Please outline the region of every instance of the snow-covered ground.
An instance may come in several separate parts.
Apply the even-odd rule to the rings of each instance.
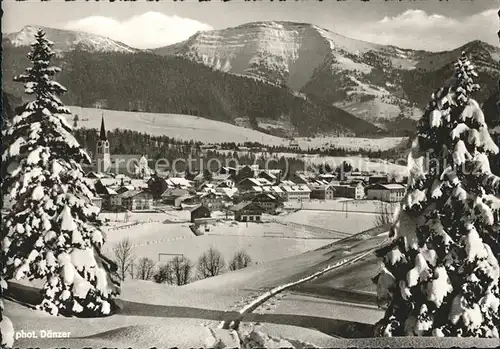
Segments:
[[[269,145],[283,145],[289,143],[285,139],[265,134],[254,130],[200,117],[189,115],[158,113],[148,113],[107,110],[69,106],[72,113],[79,115],[78,127],[94,128],[99,129],[102,115],[104,116],[107,129],[111,130],[116,128],[123,129],[127,129],[146,133],[155,136],[167,136],[179,139],[200,141],[204,143],[233,142],[240,143],[247,142],[258,142]],[[69,115],[67,118],[71,125],[73,120],[73,115]]]
[[[53,317],[41,312],[30,310],[25,306],[6,299],[5,313],[13,321],[16,331],[33,332],[39,336],[42,330],[69,333],[69,338],[19,338],[15,343],[16,347],[52,348],[56,342],[58,347],[121,347],[148,348],[168,343],[169,347],[207,347],[207,339],[213,338],[210,329],[214,332],[221,321],[232,319],[238,311],[260,296],[264,291],[274,287],[299,280],[345,258],[347,251],[353,255],[368,251],[386,238],[385,228],[378,228],[309,252],[268,263],[264,263],[180,287],[173,287],[148,281],[128,280],[124,282],[120,298],[121,312],[113,316],[96,319],[85,319]],[[340,299],[330,299],[298,293],[292,290],[292,293],[277,296],[245,317],[240,327],[242,331],[260,330],[275,337],[284,337],[292,343],[296,340],[305,341],[321,347],[372,346],[389,346],[393,347],[426,346],[427,340],[422,342],[417,339],[338,339],[345,336],[346,330],[355,337],[355,330],[368,330],[381,314],[379,310]],[[471,346],[494,347],[491,341],[465,339],[452,345]],[[367,275],[358,271],[366,269],[365,262],[351,267],[349,274],[366,281]],[[342,268],[333,274],[327,274],[313,281],[318,285],[335,280],[335,275],[342,279]],[[432,344],[442,347],[451,342],[442,340]],[[25,288],[16,294],[28,295],[30,289]],[[26,281],[16,284],[27,285]]]
[[[369,149],[375,151],[381,151],[390,149],[400,144],[404,139],[404,137],[395,137],[373,138],[351,137],[315,137],[313,138],[299,137],[295,138],[298,142],[300,148],[303,149],[323,147],[327,147],[331,146],[337,148],[343,148],[348,150]]]
[[[314,200],[300,202],[296,201],[290,201],[285,203],[285,207],[288,208],[308,210],[342,211],[355,212],[379,213],[380,211],[381,205],[392,207],[393,211],[401,204],[399,202],[391,203],[387,203],[376,200],[356,200],[344,198],[338,198],[334,200]]]
[[[369,229],[375,225],[376,214],[367,213],[358,213],[350,212],[346,214],[345,212],[329,211],[301,210],[279,218],[281,222],[288,223],[293,223],[299,225],[312,226],[314,227],[330,229],[336,231],[353,234],[357,232]]]
[[[338,237],[320,233],[309,232],[299,228],[285,230],[281,224],[273,223],[250,223],[220,222],[208,225],[209,231],[205,231],[204,225],[201,229],[204,235],[195,236],[189,228],[189,223],[166,223],[153,222],[135,225],[128,228],[105,231],[107,240],[103,247],[103,252],[111,257],[113,254],[112,250],[115,244],[126,238],[132,243],[134,255],[139,258],[148,257],[158,262],[164,262],[169,258],[168,254],[182,254],[193,262],[211,247],[215,248],[220,251],[226,261],[230,260],[237,251],[244,250],[249,254],[254,262],[262,263],[299,254],[323,246],[336,240]]]
[[[78,127],[99,128],[102,114],[104,115],[107,128],[111,130],[116,128],[132,130],[149,134],[155,136],[160,136],[164,135],[178,139],[199,141],[206,143],[235,142],[235,143],[256,142],[270,146],[274,145],[289,146],[289,140],[267,134],[245,127],[243,122],[239,122],[235,125],[227,123],[190,115],[119,111],[77,107],[79,106],[69,106],[73,115],[65,115],[71,125],[75,114],[79,116]],[[386,150],[398,145],[404,139],[400,137],[370,138],[348,137],[316,137],[312,138],[298,137],[297,140],[301,149],[332,146],[352,150],[362,149],[367,150]],[[282,124],[278,122],[259,125],[264,128],[283,127],[291,127],[290,123]]]

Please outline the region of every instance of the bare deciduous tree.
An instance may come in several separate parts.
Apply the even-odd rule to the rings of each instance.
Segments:
[[[155,263],[152,259],[145,257],[143,257],[138,261],[136,274],[138,279],[145,280],[149,280],[152,278],[154,270],[155,264]]]
[[[160,266],[154,276],[154,281],[158,283],[162,283],[173,284],[173,272],[170,263],[167,263]]]
[[[198,260],[197,270],[198,272],[198,277],[202,278],[206,278],[216,276],[221,273],[225,266],[225,262],[220,252],[212,247],[208,251],[203,254]]]
[[[192,271],[193,266],[190,260],[183,256],[177,256],[171,260],[167,263],[161,266],[155,274],[154,277],[155,282],[159,283],[163,283],[174,284],[180,286],[188,284],[190,282]]]
[[[128,238],[126,238],[119,242],[113,249],[114,253],[118,266],[118,272],[122,280],[124,280],[126,273],[132,269],[134,262],[135,258],[132,252],[132,246]]]
[[[248,266],[252,263],[251,257],[244,251],[243,250],[237,252],[232,259],[229,264],[229,269],[233,271],[236,270],[244,268]]]
[[[174,278],[174,282],[179,286],[188,284],[191,278],[192,269],[193,265],[186,257],[182,256],[183,257],[176,256],[170,263]]]

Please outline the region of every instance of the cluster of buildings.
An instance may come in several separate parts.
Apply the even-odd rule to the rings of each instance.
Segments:
[[[181,177],[169,177],[168,173],[153,173],[145,156],[117,155],[116,159],[131,158],[133,165],[133,171],[129,162],[125,171],[120,171],[121,167],[114,162],[109,150],[109,142],[107,138],[103,120],[94,160],[87,170],[87,177],[94,182],[95,189],[99,196],[94,202],[103,209],[113,211],[142,211],[155,210],[163,206],[170,206],[176,209],[191,209],[192,221],[210,218],[210,212],[217,211],[232,212],[237,221],[260,221],[262,213],[275,214],[280,212],[286,201],[330,200],[340,197],[359,199],[367,198],[391,202],[402,200],[406,189],[405,185],[391,182],[386,176],[379,176],[369,173],[345,173],[340,181],[336,174],[296,173],[287,179],[282,179],[280,170],[261,169],[256,165],[246,165],[235,167],[222,167],[215,173],[202,171],[189,179]]]

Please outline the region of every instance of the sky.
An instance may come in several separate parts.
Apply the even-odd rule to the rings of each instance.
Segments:
[[[92,0],[75,0],[69,3],[62,0],[51,0],[44,2],[37,0],[3,0],[2,33],[18,32],[26,25],[38,25],[62,29],[78,30],[106,36],[136,48],[153,48],[165,46],[188,39],[192,35],[201,30],[222,29],[256,21],[287,21],[311,23],[349,37],[376,43],[393,45],[403,48],[421,49],[436,51],[453,49],[467,42],[478,39],[497,46],[499,42],[496,32],[500,29],[500,23],[497,13],[500,6],[500,0],[373,0],[369,1],[353,0],[303,0],[282,2],[267,0],[250,1],[236,0],[214,0],[203,2],[196,0],[161,0],[152,2],[145,0],[128,1]]]

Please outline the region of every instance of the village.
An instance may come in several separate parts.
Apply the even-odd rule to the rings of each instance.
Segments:
[[[399,202],[403,198],[406,188],[405,177],[397,181],[388,174],[384,173],[354,171],[350,168],[346,172],[326,173],[307,171],[296,172],[284,180],[280,169],[263,169],[256,165],[240,165],[236,167],[222,166],[215,172],[205,169],[198,172],[181,173],[153,170],[146,155],[111,155],[103,118],[96,153],[86,175],[94,184],[98,196],[94,198],[94,203],[105,213],[133,212],[137,213],[175,211],[190,211],[190,222],[199,225],[214,221],[216,216],[223,216],[241,222],[262,222],[262,215],[277,215],[287,210],[298,210],[314,203],[317,208],[335,210],[334,202],[341,200],[367,200],[391,203]],[[121,160],[127,166],[119,165],[117,159]]]

